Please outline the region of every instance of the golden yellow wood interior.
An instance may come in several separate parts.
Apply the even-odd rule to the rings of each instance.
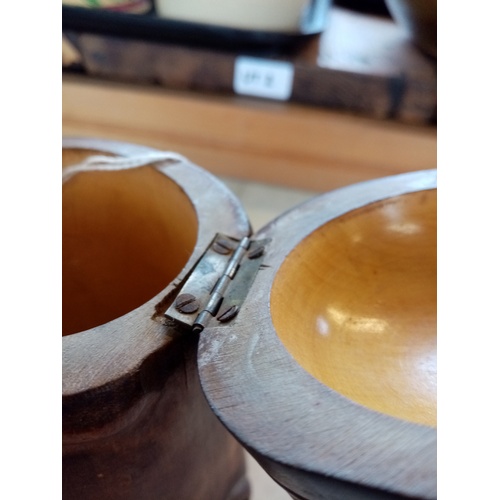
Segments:
[[[333,220],[318,229],[300,243],[285,260],[274,281],[271,296],[271,315],[278,335],[288,350],[303,368],[320,381],[354,401],[378,411],[413,422],[436,426],[436,189],[404,195],[372,204]]]
[[[71,334],[97,326],[114,319],[142,305],[166,287],[177,275],[188,261],[196,242],[198,225],[195,210],[188,198],[178,185],[152,167],[143,167],[137,169],[109,172],[88,172],[77,174],[63,185],[63,335]],[[88,151],[71,150],[63,152],[63,165],[76,163],[89,155]]]

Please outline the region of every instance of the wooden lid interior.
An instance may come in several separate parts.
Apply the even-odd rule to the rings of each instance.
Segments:
[[[197,240],[198,222],[195,210],[189,198],[176,183],[152,167],[142,167],[136,169],[108,172],[88,172],[77,174],[64,184],[62,197],[63,253],[63,335],[69,335],[98,326],[117,318],[142,305],[164,289],[179,273],[190,258]],[[63,150],[63,166],[79,162],[93,151]]]
[[[416,423],[436,427],[436,266],[436,190],[427,190],[398,196],[362,207],[330,221],[305,238],[288,256],[278,271],[271,290],[271,315],[276,332],[288,351],[303,368],[321,382],[352,400],[374,410]]]

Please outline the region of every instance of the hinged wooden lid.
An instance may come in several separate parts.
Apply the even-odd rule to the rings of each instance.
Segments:
[[[211,407],[228,429],[250,450],[275,480],[301,498],[394,498],[398,496],[432,499],[436,497],[435,359],[436,319],[436,171],[425,171],[396,176],[346,187],[313,199],[279,217],[255,235],[257,239],[268,239],[263,263],[237,316],[231,320],[230,327],[211,322],[201,335],[198,356],[200,378]]]

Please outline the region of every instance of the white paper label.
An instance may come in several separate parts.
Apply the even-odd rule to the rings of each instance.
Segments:
[[[233,82],[234,90],[237,94],[255,96],[279,100],[288,100],[291,96],[293,84],[294,70],[293,65],[287,62],[241,56],[236,59]]]

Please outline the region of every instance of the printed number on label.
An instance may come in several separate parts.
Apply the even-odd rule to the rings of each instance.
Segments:
[[[234,90],[237,94],[248,95],[280,100],[288,100],[292,93],[294,70],[292,64],[281,61],[276,61],[247,57],[237,57],[235,64],[234,78],[233,82]]]

